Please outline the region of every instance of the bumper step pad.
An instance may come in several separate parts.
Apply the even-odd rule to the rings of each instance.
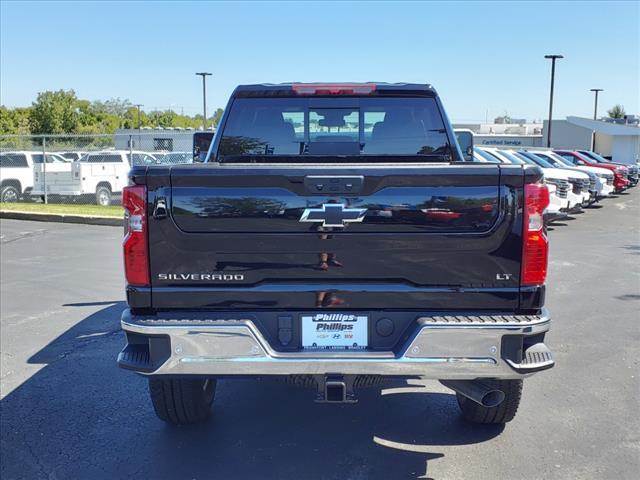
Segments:
[[[552,352],[549,349],[544,343],[538,343],[531,346],[525,351],[523,360],[519,364],[509,359],[506,360],[512,368],[514,368],[519,373],[532,373],[548,369],[553,367],[555,363]]]
[[[151,361],[149,349],[147,345],[132,345],[128,344],[125,348],[118,356],[117,363],[122,368],[144,372],[150,372],[154,370],[154,367]]]

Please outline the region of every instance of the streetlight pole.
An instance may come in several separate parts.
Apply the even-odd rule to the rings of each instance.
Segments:
[[[137,108],[137,119],[138,129],[140,132],[141,124],[141,119],[140,114],[141,116],[140,109],[142,105],[143,107],[143,104],[135,104],[135,105]]]
[[[203,98],[203,130],[206,131],[206,124],[207,120],[206,113],[206,81],[205,83],[206,76],[210,76],[213,74],[206,72],[199,72],[195,74],[201,76],[202,76]]]
[[[139,142],[138,148],[140,148],[141,140],[141,110],[140,110],[143,105],[144,104],[134,104],[137,108],[137,121],[138,127],[137,125],[138,133],[138,144]],[[132,153],[133,146],[131,141],[130,149],[130,153]]]
[[[590,89],[590,91],[595,93],[594,106],[594,115],[592,119],[597,120],[598,95],[603,89],[595,88],[594,89]],[[591,151],[595,152],[596,136],[596,134],[595,129],[592,134]]]
[[[564,58],[562,55],[555,54],[545,55],[545,59],[552,59],[551,80],[550,92],[549,111],[548,123],[547,140],[547,148],[551,148],[551,138],[552,118],[553,104],[554,90],[555,70],[555,66],[556,60]]]

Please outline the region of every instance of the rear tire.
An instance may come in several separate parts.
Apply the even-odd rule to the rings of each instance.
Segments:
[[[511,421],[515,416],[519,406],[522,394],[523,380],[483,380],[483,383],[493,388],[498,389],[504,392],[505,396],[504,400],[497,407],[485,407],[457,393],[456,397],[464,419],[472,423],[489,424],[503,424]]]
[[[149,378],[149,392],[156,415],[165,422],[176,425],[183,425],[203,422],[209,417],[216,388],[216,380],[208,378],[184,379],[171,379]]]
[[[0,201],[8,203],[13,203],[17,202],[20,198],[20,192],[15,186],[11,185],[5,185],[0,191]]]
[[[108,187],[104,186],[99,186],[96,191],[96,204],[102,206],[107,206],[111,205],[111,191]]]

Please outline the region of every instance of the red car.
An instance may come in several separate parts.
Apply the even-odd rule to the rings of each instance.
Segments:
[[[555,153],[570,161],[576,165],[582,165],[610,169],[614,175],[614,189],[616,193],[618,193],[629,187],[628,170],[626,166],[612,164],[600,163],[576,151],[566,150],[554,150]]]

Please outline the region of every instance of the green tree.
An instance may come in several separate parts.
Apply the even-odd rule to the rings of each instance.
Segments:
[[[77,107],[77,97],[73,90],[66,91],[62,90],[56,91],[47,91],[39,93],[35,102],[33,102],[30,114],[30,129],[32,134],[51,134],[74,133],[78,130],[79,125]]]
[[[130,108],[134,105],[127,99],[122,99],[118,98],[112,98],[109,100],[103,102],[101,101],[94,101],[93,104],[96,109],[119,117],[123,117],[128,110]]]
[[[122,104],[117,104],[112,100],[105,102],[95,101],[91,103],[91,111],[95,120],[94,127],[99,131],[95,133],[113,133],[117,128],[121,128],[123,123],[123,115],[126,110]],[[119,98],[116,102],[120,102]]]
[[[117,128],[138,129],[138,118],[141,127],[176,127],[196,129],[202,127],[202,115],[189,116],[179,114],[171,110],[146,112],[141,110],[138,117],[138,110],[128,99],[113,98],[105,101],[98,100],[94,101],[78,99],[73,90],[41,91],[31,107],[10,109],[0,105],[0,134],[71,134],[75,133],[86,134],[112,134]],[[223,109],[219,108],[208,118],[207,125],[217,126],[223,113]]]
[[[222,108],[217,108],[213,115],[212,119],[212,123],[214,127],[217,127],[219,123],[224,112]]]
[[[126,111],[123,116],[123,128],[130,129],[134,129],[138,128],[138,108],[134,106],[130,106]],[[140,116],[139,114],[140,123],[140,127],[151,126],[151,121],[146,113],[142,110],[140,110]]]
[[[4,106],[0,106],[0,134],[30,134],[29,125],[29,118],[30,108],[21,108],[9,109]]]
[[[153,126],[168,127],[178,126],[173,124],[176,119],[177,115],[175,112],[168,110],[164,111],[154,111],[149,114],[149,116],[152,122]]]
[[[620,118],[624,118],[625,114],[626,114],[625,110],[623,106],[619,104],[617,104],[607,111],[607,112],[610,118],[618,119]]]
[[[0,134],[16,134],[15,127],[13,117],[13,112],[5,107],[0,105]]]

